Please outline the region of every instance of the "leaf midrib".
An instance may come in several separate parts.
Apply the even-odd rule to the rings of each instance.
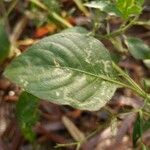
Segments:
[[[78,73],[83,73],[87,75],[93,76],[94,77],[99,78],[106,81],[116,84],[122,87],[126,87],[130,89],[134,90],[134,88],[128,85],[126,85],[126,84],[113,79],[107,76],[92,74],[94,73],[86,72],[86,71],[75,68],[69,67],[70,66],[64,67],[60,66],[56,66],[48,65],[52,68],[56,68],[65,69],[69,69],[73,71],[80,72]]]

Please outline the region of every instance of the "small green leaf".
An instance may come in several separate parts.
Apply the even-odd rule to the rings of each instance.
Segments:
[[[150,119],[149,119],[145,121],[144,120],[143,131],[144,132],[145,132],[150,129]]]
[[[125,42],[126,42],[126,44],[130,53],[131,53],[134,58],[139,59],[143,59],[141,60],[146,59],[150,59],[150,49],[141,39],[130,37],[128,37]]]
[[[144,4],[144,0],[136,0],[136,3],[141,6]]]
[[[2,63],[8,55],[10,51],[10,42],[7,34],[5,28],[4,22],[1,20],[0,21],[0,63]]]
[[[105,12],[110,15],[122,16],[121,15],[121,14],[119,10],[117,9],[115,5],[108,1],[91,1],[93,2],[85,3],[85,6],[92,8],[99,9],[101,11]]]
[[[142,142],[142,150],[149,150],[149,147],[148,147],[144,144]]]
[[[142,8],[140,6],[134,5],[131,7],[127,8],[127,11],[128,15],[136,14],[140,14],[142,10]]]
[[[140,14],[142,10],[142,6],[143,0],[116,0],[116,6],[121,13],[123,18],[126,20],[130,17],[132,16],[136,16]]]
[[[110,100],[114,93],[117,88],[121,86],[115,83],[118,81],[118,76],[114,69],[113,70],[112,61],[110,55],[106,48],[105,48],[101,42],[89,35],[81,33],[71,32],[68,29],[67,31],[45,38],[38,43],[32,46],[24,53],[15,59],[6,69],[4,74],[8,78],[22,87],[27,91],[32,94],[42,99],[48,100],[54,103],[58,104],[69,105],[76,108],[86,110],[98,110],[106,104]]]
[[[38,98],[26,92],[24,92],[20,95],[19,100],[16,107],[16,114],[19,121],[19,125],[20,125],[22,132],[26,139],[32,142],[35,138],[35,135],[33,131],[32,132],[32,128],[38,120],[39,116],[38,118],[38,102],[39,102]]]
[[[141,113],[138,113],[137,119],[136,120],[134,124],[133,133],[132,137],[134,148],[136,145],[136,143],[139,138],[141,138],[143,131],[142,132],[143,128],[142,130],[143,126],[143,118]]]
[[[70,33],[75,33],[86,34],[90,33],[84,28],[79,26],[75,26],[77,27],[69,28],[68,29],[61,32],[62,33],[67,33],[65,32]]]
[[[150,78],[146,78],[145,80],[144,78],[144,84],[147,89],[150,89]]]
[[[144,59],[143,62],[144,63],[146,67],[150,69],[150,58],[148,59]]]

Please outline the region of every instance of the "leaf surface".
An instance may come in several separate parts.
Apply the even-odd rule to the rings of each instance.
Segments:
[[[34,131],[33,133],[32,128],[38,120],[39,117],[37,109],[38,107],[38,98],[26,92],[24,92],[20,95],[19,100],[17,104],[16,111],[17,119],[19,120],[19,124],[21,128],[23,134],[27,140],[32,141],[34,140],[35,136]]]
[[[106,104],[110,100],[113,95],[115,91],[119,86],[115,83],[112,82],[112,80],[117,80],[117,76],[112,66],[111,58],[107,49],[103,46],[101,42],[94,38],[86,34],[81,33],[77,32],[73,32],[69,29],[64,32],[42,39],[40,42],[30,47],[26,52],[15,59],[11,64],[5,71],[4,75],[14,82],[21,86],[28,92],[42,99],[45,99],[57,104],[69,105],[76,108],[86,110],[98,110]]]
[[[143,119],[141,114],[139,113],[136,120],[134,124],[133,133],[132,137],[133,136],[132,138],[134,147],[135,147],[138,139],[142,137],[142,133],[143,133],[142,129],[143,125]]]
[[[99,9],[99,10],[104,12],[110,15],[122,16],[121,15],[121,14],[119,10],[118,10],[114,4],[108,1],[93,1],[91,2],[85,3],[85,7],[86,6],[90,8],[92,8]]]
[[[139,59],[143,59],[141,60],[146,59],[150,59],[150,49],[141,39],[132,37],[130,37],[126,39],[126,43],[128,47],[129,52],[131,53],[134,58]]]

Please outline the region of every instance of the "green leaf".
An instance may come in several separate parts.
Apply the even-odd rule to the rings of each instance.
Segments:
[[[143,81],[143,83],[146,89],[150,89],[150,78],[144,78]]]
[[[19,120],[19,124],[21,128],[22,132],[26,139],[32,142],[35,138],[35,135],[33,131],[32,132],[32,128],[38,120],[39,116],[38,118],[38,102],[39,102],[38,98],[26,92],[24,92],[20,95],[19,100],[16,107],[16,111],[17,119]]]
[[[139,59],[143,59],[141,60],[146,59],[150,59],[150,49],[141,39],[130,37],[129,37],[125,40],[127,41],[125,41],[129,51],[134,58]]]
[[[115,4],[118,9],[121,13],[123,18],[126,20],[130,17],[132,16],[136,16],[140,14],[142,12],[142,8],[143,0],[116,0]]]
[[[4,22],[1,20],[0,21],[0,63],[2,63],[8,55],[10,50],[10,42],[7,34],[5,28]]]
[[[143,118],[141,112],[140,113],[139,112],[136,120],[134,124],[133,132],[132,137],[134,148],[136,145],[136,143],[138,139],[142,137],[143,130],[142,132],[143,128],[142,130],[143,126]]]
[[[45,99],[57,104],[69,105],[76,108],[86,110],[98,110],[106,104],[110,100],[113,95],[115,91],[119,86],[114,82],[119,79],[117,79],[117,75],[112,66],[112,62],[109,53],[102,43],[96,39],[86,34],[82,34],[73,32],[70,32],[70,30],[66,30],[66,31],[43,39],[36,44],[32,46],[24,53],[15,59],[5,71],[4,75],[17,84],[23,87],[27,91],[32,94],[42,99]]]
[[[149,150],[149,147],[148,147],[144,144],[142,142],[142,150]]]
[[[46,7],[47,5],[47,7],[51,12],[55,12],[59,13],[60,11],[60,7],[59,0],[43,0],[43,3]]]
[[[150,69],[150,58],[148,59],[144,59],[143,62],[144,63],[146,67]]]
[[[144,0],[136,0],[136,3],[141,6],[144,4]]]
[[[91,8],[99,9],[101,11],[105,12],[110,15],[122,16],[121,15],[121,14],[119,10],[117,9],[115,5],[108,1],[91,1],[93,2],[85,3],[84,5]]]
[[[142,10],[142,8],[140,6],[134,5],[128,8],[127,9],[127,14],[129,15],[136,14],[140,14]]]
[[[79,26],[75,26],[77,27],[69,28],[68,29],[61,32],[62,33],[70,32],[73,33],[78,33],[82,34],[80,33],[84,34],[88,34],[89,32],[84,28]]]
[[[143,132],[146,132],[149,128],[150,130],[150,119],[149,119],[145,121],[143,127]]]

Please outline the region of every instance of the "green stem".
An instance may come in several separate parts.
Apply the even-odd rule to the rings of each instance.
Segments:
[[[19,0],[14,0],[10,6],[5,14],[5,18],[9,16],[9,15],[15,7],[17,5],[18,1]]]
[[[58,21],[62,23],[64,25],[69,28],[73,27],[70,23],[63,18],[61,16],[54,12],[51,13],[53,17],[54,18]]]
[[[55,12],[51,12],[45,5],[38,0],[31,0],[29,1],[33,3],[42,9],[46,11],[51,15],[52,15],[54,19],[55,19],[64,25],[69,28],[73,26],[66,20],[61,16]]]
[[[77,6],[85,15],[86,16],[88,17],[90,14],[86,8],[84,6],[81,0],[73,0]]]
[[[0,0],[0,20],[3,19],[5,23],[7,32],[10,33],[10,27],[9,22],[7,16],[4,15],[8,12],[7,11],[5,7],[4,1],[2,0]]]
[[[125,78],[128,82],[134,89],[136,93],[137,93],[145,99],[147,99],[148,95],[134,80],[130,78],[131,77],[127,74],[120,68],[114,63],[113,62],[113,66],[115,70],[119,73],[120,73],[121,76]]]
[[[120,27],[119,29],[109,34],[104,35],[103,38],[109,38],[117,36],[123,33],[127,30],[133,25],[134,25],[135,21],[137,20],[139,16],[136,16],[133,20],[132,18],[132,22],[131,20],[125,27],[125,25]]]
[[[93,25],[92,34],[94,37],[97,31],[100,27],[101,26],[100,19],[101,12],[99,10],[95,10],[95,13],[93,17]]]
[[[111,78],[107,76],[102,75],[98,75],[88,72],[87,72],[83,70],[78,69],[69,67],[63,67],[57,66],[59,67],[54,66],[50,66],[56,68],[58,68],[69,69],[77,72],[86,74],[94,77],[99,78],[112,83],[119,85],[121,87],[125,87],[130,89],[136,92],[139,92],[136,90],[137,89],[132,86],[128,85],[124,83]]]

